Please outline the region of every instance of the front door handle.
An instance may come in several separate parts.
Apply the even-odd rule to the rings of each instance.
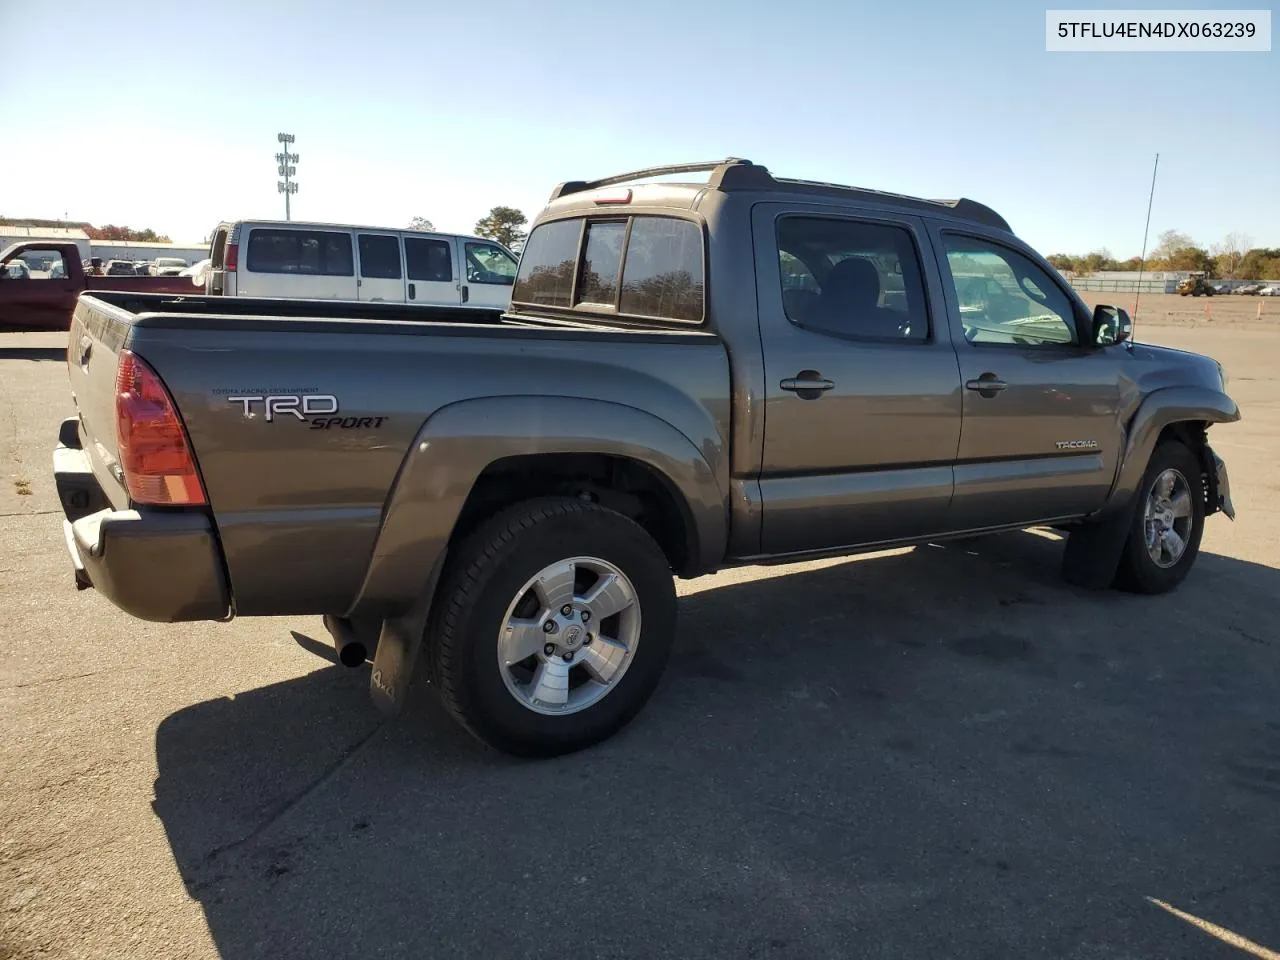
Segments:
[[[408,287],[408,297],[411,301],[416,298],[416,291],[415,284],[409,282]]]
[[[992,398],[998,393],[1007,389],[1008,384],[992,373],[982,373],[979,378],[966,381],[965,385],[966,389],[977,392],[985,398]]]
[[[802,370],[796,377],[783,379],[779,385],[782,390],[796,393],[801,399],[819,399],[825,391],[833,389],[835,385],[833,381],[822,377],[818,371],[812,370]]]
[[[464,304],[469,302],[469,291],[467,285],[461,285],[461,302]]]

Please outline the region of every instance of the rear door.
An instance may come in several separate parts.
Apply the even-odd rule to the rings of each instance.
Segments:
[[[403,236],[404,257],[407,279],[406,287],[407,301],[411,304],[457,306],[461,300],[454,238],[407,234]]]
[[[517,270],[517,261],[511,254],[499,245],[485,241],[457,238],[462,247],[463,258],[465,265],[465,285],[468,292],[468,304],[480,307],[505,309],[509,306],[512,288]]]
[[[760,482],[763,505],[762,549],[774,555],[880,542],[942,532],[952,492],[952,473],[961,424],[959,377],[936,269],[925,269],[933,253],[922,221],[910,217],[835,212],[829,207],[758,204],[753,211],[758,309],[766,375],[765,434]]]
[[[1125,347],[1099,348],[1082,342],[1090,320],[1054,272],[1008,236],[979,229],[935,229],[934,235],[963,386],[963,427],[959,447],[951,526],[961,530],[1080,516],[1101,507],[1112,485],[1125,437],[1119,414],[1121,384],[1115,353]]]
[[[358,300],[365,301],[405,302],[406,294],[400,237],[396,234],[358,231],[357,236],[358,260]]]

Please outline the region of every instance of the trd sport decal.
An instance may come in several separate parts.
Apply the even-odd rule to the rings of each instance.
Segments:
[[[256,395],[228,396],[226,401],[241,404],[244,417],[249,420],[257,417],[260,403],[264,422],[270,423],[289,414],[301,421],[310,423],[311,429],[377,429],[388,418],[384,416],[333,416],[339,412],[339,402],[336,396],[320,394],[284,394],[280,395]]]

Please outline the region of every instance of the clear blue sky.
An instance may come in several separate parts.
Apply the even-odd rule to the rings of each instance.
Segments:
[[[969,196],[997,207],[1023,237],[1044,252],[1084,252],[1103,245],[1122,258],[1140,249],[1152,158],[1162,154],[1151,234],[1175,227],[1206,245],[1239,230],[1261,245],[1280,246],[1280,54],[1046,54],[1043,4],[1015,3],[712,2],[657,0],[627,6],[581,0],[352,3],[226,0],[148,5],[64,0],[45,11],[26,0],[0,0],[0,213],[152,226],[178,240],[200,239],[222,218],[284,216],[275,181],[276,131],[292,131],[301,157],[294,217],[398,226],[421,214],[445,230],[467,230],[494,204],[516,205],[533,217],[555,183],[654,164],[737,155],[768,165],[775,173],[936,197]]]

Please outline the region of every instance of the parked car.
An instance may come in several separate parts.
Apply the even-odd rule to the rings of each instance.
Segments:
[[[478,237],[291,221],[239,221],[220,224],[213,233],[208,293],[228,296],[327,299],[486,308],[507,307],[518,259],[499,243]]]
[[[1250,283],[1236,287],[1233,293],[1240,295],[1257,295],[1261,290],[1263,285],[1259,283]]]
[[[106,262],[104,269],[104,276],[137,276],[138,274],[133,261],[112,259]]]
[[[158,276],[179,276],[188,266],[184,259],[173,257],[158,257],[153,261],[152,274]]]
[[[401,706],[421,643],[433,688],[467,730],[504,751],[545,756],[582,748],[611,735],[637,713],[658,683],[675,635],[674,575],[691,578],[733,565],[796,560],[1048,524],[1068,532],[1062,570],[1072,583],[1158,594],[1175,588],[1194,565],[1207,515],[1233,512],[1226,467],[1208,444],[1206,428],[1240,417],[1212,358],[1133,342],[1124,310],[1087,304],[994,210],[969,200],[932,201],[780,178],[745,160],[657,168],[558,187],[528,236],[508,312],[366,304],[100,294],[81,298],[71,333],[70,385],[78,412],[61,427],[54,468],[76,577],[134,616],[167,622],[268,615],[324,615],[341,663],[361,665],[372,652],[371,691],[384,710]],[[782,287],[781,263],[812,275],[812,287]],[[707,170],[709,183],[636,182]],[[343,251],[341,242],[317,237],[318,251]]]
[[[1271,297],[1276,296],[1280,296],[1280,284],[1272,284],[1261,288],[1258,292],[1258,295]]]
[[[0,330],[24,329],[68,330],[79,293],[86,290],[105,290],[191,293],[189,282],[178,278],[143,278],[130,273],[101,276],[87,275],[76,244],[27,241],[12,245],[0,253]],[[27,256],[49,260],[49,270],[38,277],[33,275],[22,258]]]

